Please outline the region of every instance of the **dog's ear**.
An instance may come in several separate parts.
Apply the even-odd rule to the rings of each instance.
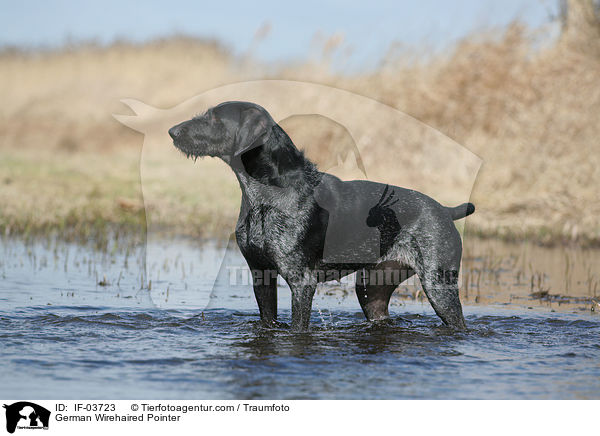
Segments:
[[[240,118],[240,126],[235,136],[234,143],[234,156],[238,156],[256,147],[264,144],[269,138],[272,129],[275,124],[271,117],[257,108],[251,108],[243,111]]]

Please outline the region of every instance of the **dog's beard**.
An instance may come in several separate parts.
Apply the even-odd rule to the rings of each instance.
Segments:
[[[186,144],[176,143],[174,140],[173,144],[177,149],[189,159],[190,158],[195,162],[198,158],[202,158],[205,156],[200,154],[199,154],[196,149],[195,151],[193,146],[189,146]]]

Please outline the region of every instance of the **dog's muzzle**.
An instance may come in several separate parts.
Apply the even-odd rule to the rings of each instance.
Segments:
[[[177,125],[169,129],[168,134],[169,132],[169,134],[173,140],[176,140],[180,134],[181,134],[182,130],[181,126]]]

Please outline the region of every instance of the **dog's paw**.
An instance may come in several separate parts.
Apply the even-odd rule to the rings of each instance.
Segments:
[[[269,321],[262,321],[262,325],[267,328],[276,329],[289,329],[289,325],[283,322],[281,322],[276,320],[273,320]]]

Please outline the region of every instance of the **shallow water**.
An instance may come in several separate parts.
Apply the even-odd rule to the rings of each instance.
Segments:
[[[350,287],[338,284],[321,286],[315,298],[311,332],[293,333],[286,329],[270,330],[260,326],[251,289],[241,282],[213,284],[223,258],[223,247],[211,243],[196,247],[180,241],[162,245],[149,245],[147,253],[139,249],[94,251],[84,247],[53,242],[27,244],[14,240],[4,241],[0,253],[0,396],[13,399],[64,398],[321,399],[421,398],[426,399],[489,398],[493,399],[600,398],[600,318],[583,296],[553,307],[547,300],[529,296],[529,287],[507,299],[485,299],[498,293],[481,278],[477,287],[470,283],[471,297],[464,298],[468,332],[456,333],[443,327],[429,305],[407,286],[400,290],[391,303],[392,321],[375,325],[365,321]],[[289,289],[280,287],[280,320],[289,322]],[[509,281],[514,271],[505,271],[496,282]],[[485,304],[472,302],[477,292]],[[480,268],[492,262],[482,256]],[[148,273],[144,274],[145,253]]]

